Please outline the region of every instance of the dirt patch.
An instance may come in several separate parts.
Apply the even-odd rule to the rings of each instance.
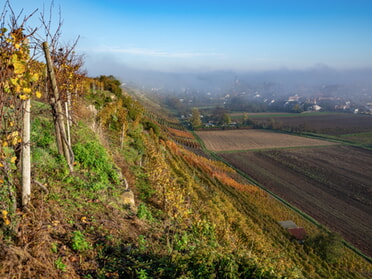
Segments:
[[[197,132],[197,134],[203,141],[208,149],[216,152],[223,151],[245,150],[249,150],[273,148],[295,147],[308,146],[318,146],[335,144],[330,142],[291,135],[287,134],[255,129],[234,129],[236,130],[202,131]]]
[[[338,232],[349,242],[369,256],[372,256],[372,163],[372,151],[339,145],[337,146],[276,150],[253,152],[229,153],[219,154],[236,167],[246,173],[268,189],[303,211],[332,230]]]

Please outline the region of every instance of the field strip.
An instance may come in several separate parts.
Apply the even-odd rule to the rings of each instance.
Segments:
[[[267,150],[278,149],[293,149],[300,148],[302,149],[307,148],[311,148],[326,147],[330,145],[331,144],[326,144],[324,145],[319,145],[301,146],[297,146],[283,147],[279,147],[271,148],[273,147],[255,149],[237,150],[233,150],[215,151],[215,152],[219,154],[232,153],[251,152],[263,151]],[[338,143],[333,143],[336,144]]]
[[[206,148],[215,152],[245,151],[280,148],[310,147],[319,146],[325,146],[337,144],[338,143],[330,142],[323,140],[310,138],[294,135],[292,135],[264,130],[252,129],[247,130],[247,129],[238,130],[199,131],[196,133],[204,143]]]

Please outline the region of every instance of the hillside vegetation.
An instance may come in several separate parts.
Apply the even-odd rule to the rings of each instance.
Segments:
[[[115,95],[108,91],[94,91],[74,103],[75,121],[72,130],[72,144],[75,156],[74,172],[70,173],[64,158],[58,154],[53,134],[54,130],[48,106],[41,102],[32,102],[32,164],[34,179],[31,203],[28,209],[12,211],[11,201],[4,199],[6,194],[2,185],[2,205],[3,212],[1,224],[0,275],[5,278],[213,278],[368,278],[370,265],[337,242],[325,243],[319,240],[331,237],[305,221],[259,189],[243,181],[234,171],[223,164],[195,154],[175,142],[171,137],[190,139],[190,135],[179,126],[181,132],[176,132],[176,122],[156,116],[156,110],[148,111],[137,101],[126,93]],[[287,232],[278,225],[278,221],[289,219],[306,228],[309,235],[308,244],[303,245],[293,240]],[[129,190],[134,193],[135,205],[125,200]]]
[[[222,162],[213,160],[203,152],[198,141],[175,120],[167,116],[167,112],[136,89],[121,90],[120,82],[111,75],[88,79],[80,69],[82,63],[71,48],[58,46],[58,37],[53,39],[50,52],[47,42],[42,43],[47,63],[38,62],[31,57],[28,29],[23,24],[17,25],[18,18],[13,14],[12,27],[0,29],[1,60],[0,66],[0,278],[316,278],[369,278],[372,265],[344,246],[339,237],[313,225],[246,180]],[[277,223],[285,220],[291,220],[307,230],[307,238],[301,244]],[[26,120],[31,117],[31,128]],[[31,156],[31,166],[26,168]]]

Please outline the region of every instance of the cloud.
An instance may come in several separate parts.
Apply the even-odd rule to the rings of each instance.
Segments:
[[[115,53],[121,53],[142,56],[159,57],[178,58],[182,58],[205,57],[211,57],[222,56],[222,54],[221,53],[211,52],[171,52],[142,48],[100,48],[102,49],[97,49],[93,50],[96,52]]]

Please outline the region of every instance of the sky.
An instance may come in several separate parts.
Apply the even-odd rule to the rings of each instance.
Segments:
[[[76,51],[85,56],[85,65],[89,75],[124,67],[140,69],[168,71],[206,71],[217,70],[256,71],[282,69],[303,69],[323,65],[337,69],[372,68],[372,0],[366,0],[229,0],[171,0],[54,0],[54,19],[57,23],[60,8],[63,21],[62,36],[63,43],[70,43],[80,36]],[[23,15],[29,14],[36,9],[40,9],[28,22],[39,25],[40,11],[49,11],[51,0],[10,0],[13,10],[17,13],[23,9]],[[0,0],[0,5],[6,1]]]

